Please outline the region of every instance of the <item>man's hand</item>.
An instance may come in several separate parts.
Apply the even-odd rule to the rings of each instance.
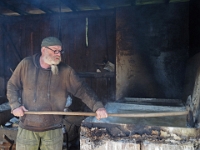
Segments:
[[[103,118],[107,118],[108,116],[107,112],[105,108],[99,108],[98,110],[97,108],[96,114],[96,118],[99,120]]]
[[[19,117],[23,116],[25,111],[29,111],[23,106],[21,106],[17,108],[12,111],[13,115]]]

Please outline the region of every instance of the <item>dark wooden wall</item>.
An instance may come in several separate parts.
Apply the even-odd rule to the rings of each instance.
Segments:
[[[182,3],[157,4],[153,5],[144,5],[133,7],[120,8],[116,10],[116,87],[116,100],[125,97],[154,98],[178,99],[182,97],[183,93],[184,78],[185,72],[186,62],[188,58],[189,44],[189,2]]]
[[[200,26],[199,28],[200,24],[200,1],[198,0],[190,0],[190,9],[189,18],[190,22],[189,26],[190,36],[189,34],[190,40],[189,39],[190,44],[190,49],[189,54],[191,57],[200,52]]]
[[[59,37],[63,44],[63,50],[65,50],[65,53],[62,57],[63,61],[70,65],[72,67],[78,72],[81,72],[82,78],[84,78],[89,85],[97,94],[103,102],[109,101],[114,99],[115,85],[115,77],[114,73],[108,77],[104,77],[107,72],[98,74],[98,76],[95,74],[97,67],[96,63],[102,63],[106,59],[110,61],[115,64],[115,12],[111,10],[111,11],[98,12],[84,13],[73,13],[50,15],[37,15],[29,16],[7,17],[1,17],[0,22],[0,40],[1,38],[0,45],[1,48],[0,53],[1,58],[0,65],[2,71],[0,76],[5,79],[4,90],[7,81],[10,77],[17,64],[21,61],[20,60],[27,56],[40,52],[41,44],[42,39],[48,36],[54,36]],[[89,44],[90,45],[86,46],[86,16],[88,19],[88,36]],[[92,72],[93,74],[89,73],[87,72]],[[103,72],[106,70],[102,70]]]

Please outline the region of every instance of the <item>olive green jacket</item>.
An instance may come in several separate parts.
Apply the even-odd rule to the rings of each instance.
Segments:
[[[98,108],[102,108],[103,104],[99,101],[97,97],[94,93],[77,75],[73,69],[69,66],[61,62],[58,66],[59,71],[58,75],[53,75],[50,69],[44,69],[40,67],[39,61],[40,55],[38,54],[33,55],[33,56],[25,58],[20,62],[15,70],[12,75],[7,84],[7,97],[12,110],[19,107],[23,105],[24,107],[30,111],[63,111],[65,106],[67,97],[69,93],[81,99],[91,110],[95,112]],[[24,115],[20,120],[19,126],[25,129],[33,131],[44,131],[61,127],[62,123],[62,116],[58,115]]]

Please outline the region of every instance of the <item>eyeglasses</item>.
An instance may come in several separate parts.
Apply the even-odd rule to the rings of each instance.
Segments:
[[[64,50],[54,50],[48,47],[44,47],[54,52],[54,54],[60,54],[58,53],[63,54],[64,52]]]

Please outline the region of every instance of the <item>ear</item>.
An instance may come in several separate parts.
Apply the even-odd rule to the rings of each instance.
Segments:
[[[42,47],[41,50],[42,55],[45,51],[45,47]]]

